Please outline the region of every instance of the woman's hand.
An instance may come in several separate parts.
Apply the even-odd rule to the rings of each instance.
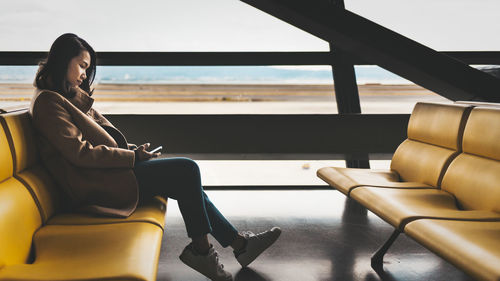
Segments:
[[[135,149],[136,161],[137,162],[144,161],[148,160],[152,158],[155,158],[161,155],[161,152],[153,153],[148,152],[147,150],[150,146],[150,143],[146,143],[137,147],[137,149]]]

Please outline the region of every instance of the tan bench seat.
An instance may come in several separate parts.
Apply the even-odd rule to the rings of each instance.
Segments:
[[[346,195],[350,196],[351,191],[358,187],[365,186],[383,187],[392,188],[434,188],[433,186],[417,182],[406,182],[400,181],[399,175],[395,171],[370,169],[349,168],[331,167],[325,167],[318,170],[317,176],[326,182],[330,185]]]
[[[383,256],[398,236],[403,231],[420,243],[480,280],[499,280],[500,272],[500,127],[500,109],[491,106],[485,107],[466,108],[454,105],[445,106],[441,105],[417,104],[411,116],[408,131],[408,138],[398,148],[391,162],[391,171],[384,172],[369,170],[333,168],[319,170],[318,176],[331,180],[330,184],[357,201],[365,207],[395,227],[395,231],[387,241],[372,257],[372,267],[376,270],[383,270]],[[432,188],[400,188],[391,182],[419,182],[432,186]],[[384,180],[392,183],[384,185]]]
[[[426,219],[414,221],[408,224],[405,228],[405,233],[412,238],[446,260],[465,271],[476,279],[481,280],[500,280],[500,222],[449,221],[447,220],[435,220]]]
[[[333,167],[320,168],[317,172],[317,176],[341,192],[349,196],[351,191],[362,186],[411,189],[430,188],[435,188],[439,187],[444,171],[454,157],[458,154],[461,147],[461,136],[463,132],[466,119],[472,107],[468,105],[424,103],[417,103],[410,117],[408,128],[408,137],[398,148],[395,152],[391,162],[391,170],[360,169]]]
[[[418,189],[412,190],[390,189],[384,189],[373,187],[361,187],[356,189],[351,193],[351,197],[396,228],[403,230],[405,224],[413,220],[424,218],[456,219],[461,220],[500,221],[500,213],[495,212],[488,210],[459,210],[456,203],[456,198],[451,194],[445,191],[436,189]]]
[[[474,108],[471,113],[466,125],[463,137],[463,151],[454,159],[446,170],[442,181],[440,190],[418,190],[384,189],[372,187],[359,187],[351,192],[351,196],[370,210],[397,228],[403,229],[405,223],[418,218],[435,218],[473,220],[500,220],[500,128],[499,123],[492,124],[491,121],[500,120],[500,109],[486,108]]]

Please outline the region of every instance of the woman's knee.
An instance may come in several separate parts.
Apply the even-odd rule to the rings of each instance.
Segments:
[[[178,158],[179,166],[180,167],[182,167],[182,170],[187,173],[193,173],[199,176],[200,172],[198,164],[193,160],[189,158]]]
[[[194,193],[198,193],[202,190],[201,183],[201,179],[199,167],[196,162],[191,159],[187,158],[177,158],[178,162],[176,166],[176,170],[177,178],[180,182],[179,183],[187,193],[192,193],[193,191],[197,191]]]

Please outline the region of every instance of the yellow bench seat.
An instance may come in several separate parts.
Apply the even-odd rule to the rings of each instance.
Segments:
[[[27,110],[0,115],[0,158],[2,162],[0,166],[0,280],[55,280],[59,281],[94,280],[156,280],[158,261],[165,221],[166,199],[157,197],[142,203],[129,218],[102,217],[89,214],[68,212],[60,189],[41,162],[38,153],[36,143],[36,134],[31,125],[31,121]]]
[[[48,220],[46,224],[49,225],[82,225],[105,224],[121,223],[140,222],[145,222],[153,224],[163,229],[165,224],[166,204],[166,200],[158,197],[142,205],[138,206],[132,215],[126,218],[116,218],[100,216],[93,216],[89,214],[79,213],[60,213],[55,215]]]
[[[424,219],[409,223],[405,228],[405,233],[429,249],[442,257],[451,263],[465,271],[476,279],[481,280],[500,280],[500,222],[453,221],[445,220]]]
[[[333,167],[325,167],[317,170],[317,176],[344,194],[350,197],[350,192],[354,189],[361,186],[371,186],[393,188],[406,188],[410,189],[415,188],[436,188],[427,184],[416,182],[404,182],[400,181],[399,176],[396,172],[389,170],[367,169]]]
[[[383,271],[383,256],[402,232],[478,279],[500,281],[500,125],[500,109],[492,107],[469,107],[457,105],[445,105],[418,103],[413,110],[408,127],[408,138],[397,148],[391,162],[391,170],[385,171],[328,167],[318,170],[318,176],[377,215],[396,228],[391,236],[372,256],[371,265],[378,272]],[[412,186],[416,182],[431,186],[422,188]],[[411,186],[398,186],[403,182]]]
[[[127,222],[146,222],[154,224],[162,228],[164,227],[167,200],[157,197],[141,204],[131,216],[126,218],[117,218],[93,215],[84,213],[56,212],[61,201],[58,195],[59,191],[55,188],[55,184],[44,167],[40,165],[35,165],[28,169],[24,170],[15,176],[22,181],[32,194],[38,205],[42,216],[46,224],[72,225],[89,224],[95,224]]]
[[[432,189],[416,189],[412,190],[390,189],[383,189],[375,187],[359,187],[352,191],[351,196],[368,209],[392,225],[396,228],[403,229],[405,224],[413,220],[424,218],[455,219],[457,220],[500,221],[500,213],[488,210],[462,210],[458,209],[455,198],[452,194],[442,190]]]
[[[390,170],[363,169],[334,167],[325,167],[317,170],[317,176],[344,194],[350,196],[351,191],[361,186],[368,186],[386,188],[415,189],[439,188],[445,170],[454,157],[459,154],[461,143],[460,139],[464,128],[464,121],[473,107],[464,105],[450,104],[417,103],[411,115],[408,126],[408,138],[399,145],[392,158]]]
[[[62,225],[50,225],[40,228],[33,237],[33,244],[36,258],[32,264],[18,264],[6,266],[0,270],[0,280],[38,280],[42,281],[77,280],[155,280],[156,271],[163,231],[158,226],[148,223],[122,223],[120,224],[85,225],[75,225],[70,227]]]

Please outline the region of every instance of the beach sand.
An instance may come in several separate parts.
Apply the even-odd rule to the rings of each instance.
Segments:
[[[95,107],[105,113],[164,114],[219,114],[325,114],[336,113],[335,94],[334,85],[280,85],[216,84],[166,84],[162,85],[142,84],[100,84],[95,86],[94,97],[96,101]],[[367,84],[358,86],[363,113],[409,113],[417,101],[444,102],[448,101],[430,91],[416,85],[396,85]],[[0,84],[0,108],[8,108],[12,106],[21,106],[29,104],[33,93],[33,86],[29,84]]]

